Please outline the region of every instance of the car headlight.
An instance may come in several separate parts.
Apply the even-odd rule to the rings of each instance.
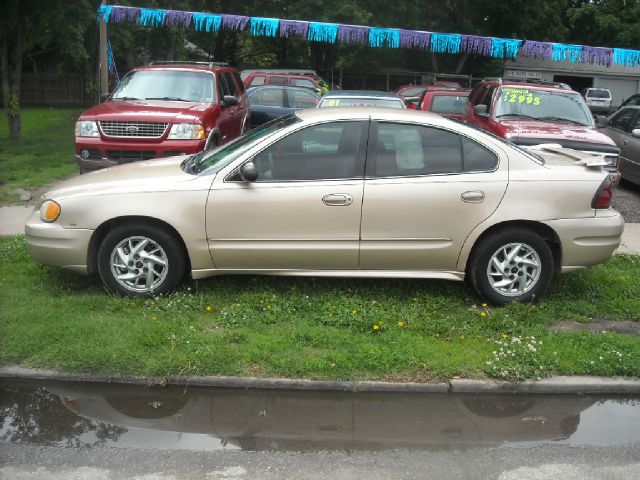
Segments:
[[[42,221],[47,223],[51,223],[57,220],[61,212],[61,208],[59,204],[52,200],[45,200],[42,204],[40,208],[40,217]]]
[[[81,120],[76,122],[75,131],[75,136],[80,137],[99,137],[99,133],[96,121],[94,121]]]
[[[203,125],[199,124],[191,124],[181,123],[172,125],[170,132],[167,139],[205,139],[205,134]]]

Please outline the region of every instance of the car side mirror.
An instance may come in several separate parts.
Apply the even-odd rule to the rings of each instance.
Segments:
[[[108,93],[101,93],[99,99],[100,103],[102,103],[107,100],[110,96],[112,94]]]
[[[480,105],[476,105],[473,109],[476,116],[487,117],[488,117],[488,110],[487,105],[481,104]]]
[[[238,98],[230,95],[225,95],[223,98],[223,106],[224,106],[228,107],[237,105],[239,101]]]
[[[244,182],[254,182],[258,179],[258,175],[254,162],[250,161],[245,163],[241,166],[239,170],[240,176]]]
[[[602,115],[598,115],[597,117],[596,115],[596,126],[601,128],[606,127],[609,125],[609,121],[608,118]]]
[[[631,133],[634,138],[640,138],[640,128],[636,129],[633,129]]]

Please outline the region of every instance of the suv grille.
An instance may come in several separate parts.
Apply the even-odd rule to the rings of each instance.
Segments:
[[[108,159],[115,161],[119,163],[128,163],[141,160],[147,160],[156,158],[156,151],[139,151],[117,150],[108,150],[107,155]]]
[[[138,121],[100,121],[99,124],[101,129],[105,136],[118,137],[135,137],[158,138],[163,135],[168,125],[168,123]]]

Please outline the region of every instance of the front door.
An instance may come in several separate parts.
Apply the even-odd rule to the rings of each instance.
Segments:
[[[472,139],[447,130],[417,125],[388,123],[374,124],[369,146],[363,205],[361,236],[361,269],[441,270],[454,271],[463,244],[470,232],[494,212],[501,200],[507,187],[508,169],[506,161],[500,162],[496,153]]]
[[[219,176],[214,180],[207,204],[206,220],[208,238],[215,267],[223,269],[278,270],[301,269],[358,269],[359,240],[368,121],[346,121],[317,124],[296,131],[277,141],[252,158],[259,176],[255,182],[245,182],[234,172],[224,177]]]

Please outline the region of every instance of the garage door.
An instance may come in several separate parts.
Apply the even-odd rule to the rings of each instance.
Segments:
[[[639,81],[635,79],[623,79],[596,77],[595,87],[610,89],[612,96],[612,106],[617,107],[625,100],[632,95],[640,92],[639,85]]]

